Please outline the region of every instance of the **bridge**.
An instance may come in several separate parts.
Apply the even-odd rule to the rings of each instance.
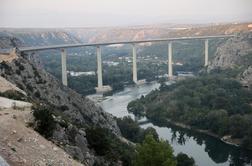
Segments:
[[[223,38],[221,39],[234,37],[234,35],[218,35],[214,36],[207,36],[185,37],[174,38],[158,39],[145,40],[131,41],[121,41],[117,42],[97,43],[87,43],[73,44],[55,45],[51,46],[27,47],[21,47],[17,49],[21,53],[27,53],[29,57],[30,57],[32,53],[40,51],[48,50],[57,49],[61,50],[61,54],[62,76],[62,81],[63,85],[67,86],[67,77],[66,58],[67,54],[65,49],[70,48],[82,47],[86,47],[91,46],[96,47],[97,65],[97,72],[98,82],[97,89],[96,87],[97,92],[103,92],[109,90],[108,86],[103,86],[102,71],[101,49],[101,46],[104,46],[120,44],[131,44],[132,46],[132,53],[133,61],[132,59],[133,67],[132,71],[133,73],[133,81],[136,85],[137,84],[139,83],[137,77],[137,60],[136,44],[143,43],[164,42],[168,42],[168,77],[171,78],[173,77],[172,58],[172,44],[174,41],[195,40],[203,40],[205,43],[205,56],[204,54],[205,61],[204,66],[208,66],[208,54],[209,40],[212,39]]]

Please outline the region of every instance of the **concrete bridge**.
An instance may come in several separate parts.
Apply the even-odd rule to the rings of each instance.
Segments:
[[[121,41],[117,42],[97,43],[75,44],[55,45],[51,46],[27,47],[22,47],[17,49],[22,53],[27,53],[29,57],[31,54],[35,52],[54,49],[58,49],[61,50],[61,54],[62,74],[62,82],[66,87],[67,85],[67,77],[66,58],[67,54],[65,49],[69,48],[84,47],[91,46],[96,47],[97,61],[97,72],[98,82],[97,89],[96,87],[97,92],[103,92],[109,90],[108,86],[103,86],[102,71],[101,49],[101,46],[105,46],[119,44],[131,44],[132,46],[133,68],[132,70],[133,74],[133,82],[137,84],[138,84],[137,71],[137,60],[136,44],[143,43],[152,42],[150,43],[157,42],[168,42],[168,77],[171,78],[173,77],[172,58],[172,44],[174,41],[193,40],[203,40],[205,43],[205,56],[204,54],[205,61],[204,65],[207,66],[208,64],[208,53],[209,41],[210,39],[223,38],[227,38],[234,37],[234,35],[219,35],[215,36],[207,36],[185,37],[176,38],[158,39],[145,40],[133,41]]]

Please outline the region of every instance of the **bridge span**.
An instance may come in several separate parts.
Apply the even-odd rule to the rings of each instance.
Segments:
[[[103,86],[102,71],[101,45],[102,46],[104,46],[120,44],[131,44],[132,46],[132,54],[133,70],[132,68],[133,76],[133,82],[137,84],[138,84],[137,73],[137,59],[136,44],[143,43],[164,42],[168,42],[168,77],[171,78],[173,77],[172,58],[172,43],[176,41],[193,40],[203,40],[205,43],[205,56],[204,54],[205,61],[204,66],[208,66],[208,53],[209,41],[210,39],[225,38],[230,38],[236,36],[234,35],[218,35],[214,36],[201,36],[187,37],[171,38],[151,39],[147,40],[127,41],[110,42],[96,43],[89,43],[69,44],[59,45],[45,46],[23,47],[17,48],[20,53],[27,53],[30,57],[32,53],[40,51],[48,50],[57,49],[61,50],[61,54],[62,74],[62,81],[63,85],[67,86],[67,75],[66,58],[67,54],[65,49],[69,48],[84,47],[93,46],[91,47],[96,47],[97,61],[97,75],[98,79],[97,84],[97,89],[96,87],[97,92],[103,92],[109,90],[108,86]]]

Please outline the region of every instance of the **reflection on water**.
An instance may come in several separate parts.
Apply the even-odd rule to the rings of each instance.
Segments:
[[[175,126],[169,126],[159,127],[151,123],[147,123],[140,126],[143,128],[151,127],[155,128],[158,133],[160,138],[164,139],[169,141],[172,146],[174,150],[175,154],[182,152],[194,158],[198,166],[251,166],[252,160],[252,152],[244,150],[225,144],[219,140],[209,136],[199,133],[185,129],[180,128]],[[127,104],[131,101],[144,95],[148,94],[150,91],[159,87],[160,84],[154,83],[150,84],[143,85],[139,87],[127,87],[124,91],[117,93],[112,96],[106,97],[108,98],[100,103],[104,110],[112,114],[117,117],[130,116],[135,119],[134,115],[127,113]],[[143,121],[147,118],[140,118],[139,121]]]
[[[150,127],[150,126],[155,128],[159,134],[160,138],[167,140],[170,142],[176,154],[180,152],[183,152],[193,157],[198,165],[208,166],[217,165],[226,166],[230,165],[239,166],[251,165],[252,156],[251,152],[245,150],[241,150],[238,148],[225,144],[219,140],[201,133],[196,132],[174,126],[158,127],[150,123],[142,126],[144,128]]]

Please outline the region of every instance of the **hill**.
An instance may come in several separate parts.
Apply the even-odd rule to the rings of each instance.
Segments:
[[[35,63],[32,62],[17,54],[15,58],[11,61],[2,61],[0,64],[0,75],[26,93],[27,96],[12,91],[8,96],[12,98],[19,98],[33,104],[32,110],[35,120],[33,124],[31,124],[33,128],[46,138],[54,143],[63,149],[75,159],[87,165],[103,163],[104,165],[115,164],[121,161],[123,157],[127,157],[124,153],[128,146],[121,139],[120,131],[114,118],[109,114],[105,112],[97,105],[92,101],[87,98],[64,86],[57,80],[43,69],[38,69]],[[90,140],[94,141],[96,136],[92,134],[97,131],[97,134],[107,133],[105,137],[99,138],[98,142],[91,143]],[[101,153],[97,148],[106,150],[106,153]],[[111,153],[118,153],[117,155],[111,155]],[[0,95],[7,95],[4,93]],[[122,151],[122,146],[124,147]]]

